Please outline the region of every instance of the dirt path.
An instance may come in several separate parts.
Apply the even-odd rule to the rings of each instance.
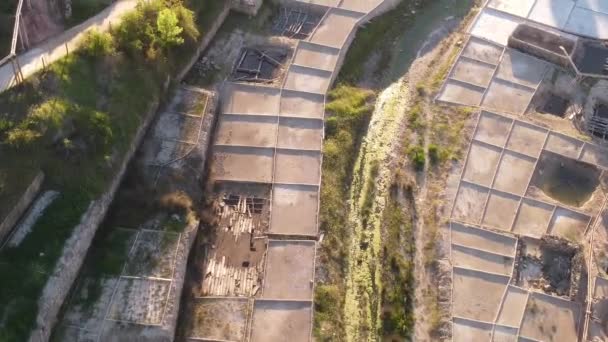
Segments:
[[[418,174],[416,178],[418,189],[415,196],[415,206],[417,210],[414,216],[415,225],[414,226],[415,255],[414,262],[415,275],[414,314],[415,320],[413,339],[415,341],[427,341],[429,336],[430,327],[428,307],[425,303],[429,294],[429,288],[433,287],[431,276],[427,267],[423,251],[427,242],[428,237],[425,231],[425,216],[422,211],[426,204],[428,195],[428,187],[429,163],[428,161],[424,167],[423,171]],[[423,109],[426,125],[423,133],[424,145],[424,150],[428,152],[430,141],[431,129],[429,124],[433,118],[433,114],[429,107],[428,103],[424,102]],[[437,58],[437,51],[417,60],[412,66],[412,70],[426,70],[430,72],[432,69],[429,65],[433,60]],[[410,85],[414,90],[416,85],[424,81],[427,74],[419,72],[413,72],[409,79]],[[436,40],[436,36],[431,35],[430,39]],[[446,31],[442,39],[447,35]]]
[[[433,130],[432,123],[436,115],[448,115],[439,110],[433,103],[433,94],[429,94],[420,97],[420,103],[425,122],[424,128],[421,132],[426,159],[424,169],[416,174],[417,191],[415,195],[414,232],[415,248],[416,252],[414,260],[415,278],[414,311],[415,323],[413,337],[413,341],[423,341],[440,340],[447,337],[443,331],[435,331],[443,321],[444,309],[439,302],[441,297],[438,280],[441,276],[437,265],[442,253],[432,253],[436,259],[428,260],[427,249],[432,248],[436,250],[441,248],[439,240],[441,235],[437,226],[440,219],[438,210],[441,206],[445,205],[443,195],[445,184],[437,187],[437,181],[444,183],[448,176],[442,173],[436,174],[431,169],[431,158],[429,154],[429,147],[433,141]],[[411,89],[417,89],[421,83],[429,84],[429,75],[434,75],[442,71],[444,65],[451,63],[449,52],[453,50],[458,39],[452,34],[461,22],[461,19],[449,17],[445,20],[440,27],[431,33],[428,39],[419,51],[418,57],[411,67],[409,80]],[[428,266],[430,261],[436,266]],[[433,221],[427,223],[427,218]]]

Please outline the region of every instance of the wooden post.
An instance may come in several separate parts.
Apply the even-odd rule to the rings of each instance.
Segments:
[[[12,56],[11,59],[11,63],[13,70],[13,71],[15,78],[15,83],[16,85],[21,83],[22,81],[22,75],[20,71],[20,69],[17,58],[14,56]]]
[[[29,37],[27,29],[25,23],[22,21],[20,21],[20,27],[21,25],[20,32],[22,32],[23,37],[21,38],[24,38],[25,49],[29,49],[30,45],[29,41]]]
[[[17,30],[17,31],[22,50],[24,50],[26,49],[22,31],[21,29],[22,23],[20,19],[19,24],[19,25],[14,28]],[[19,17],[21,17],[21,14],[19,14]]]
[[[16,64],[18,73],[19,75],[20,82],[23,82],[24,80],[24,78],[20,64],[17,56],[14,56],[14,60]]]

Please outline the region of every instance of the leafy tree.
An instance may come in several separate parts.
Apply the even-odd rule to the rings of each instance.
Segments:
[[[157,21],[157,28],[158,32],[157,41],[163,48],[166,48],[173,45],[178,45],[183,44],[184,40],[181,35],[183,28],[179,26],[179,21],[176,13],[172,9],[166,8],[161,10],[158,14]]]
[[[179,22],[179,26],[183,28],[183,32],[184,38],[194,41],[199,37],[200,33],[197,27],[196,22],[194,16],[194,12],[187,8],[182,5],[176,5],[178,6],[171,7],[176,14],[178,18]]]

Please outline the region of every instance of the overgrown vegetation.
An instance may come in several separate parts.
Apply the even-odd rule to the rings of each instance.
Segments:
[[[413,310],[414,265],[413,261],[415,250],[413,228],[408,202],[413,200],[411,187],[401,187],[397,184],[393,184],[384,215],[383,224],[385,233],[383,239],[382,276],[384,286],[382,296],[382,316],[383,336],[389,340],[409,340],[412,333],[414,323]]]
[[[12,275],[0,285],[0,341],[26,341],[38,311],[37,301],[48,278],[53,271],[67,239],[91,201],[102,193],[122,162],[124,155],[145,115],[160,100],[166,80],[181,67],[195,49],[200,29],[208,26],[209,22],[196,22],[195,17],[207,17],[197,11],[225,4],[223,1],[193,1],[195,7],[178,0],[155,0],[142,3],[109,33],[90,32],[84,42],[82,48],[48,67],[47,70],[32,77],[23,84],[0,95],[0,138],[5,144],[0,144],[1,172],[5,183],[19,182],[25,171],[30,172],[40,169],[46,173],[45,187],[60,190],[62,194],[45,212],[19,247],[4,249],[0,254],[0,265],[2,272]],[[17,191],[4,191],[12,187],[2,187],[0,194],[0,205]],[[110,260],[100,270],[115,271],[117,262]]]
[[[323,177],[321,191],[320,225],[322,231],[326,233],[323,245],[322,262],[326,267],[328,280],[317,285],[315,296],[315,335],[319,341],[341,341],[344,337],[342,315],[344,295],[344,273],[347,266],[349,245],[348,214],[349,209],[347,201],[353,166],[355,161],[360,140],[367,126],[372,110],[371,102],[375,94],[371,91],[344,85],[340,85],[329,93],[330,100],[326,108],[329,115],[326,126],[326,139],[324,145]]]

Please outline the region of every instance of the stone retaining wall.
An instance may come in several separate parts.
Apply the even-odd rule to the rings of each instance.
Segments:
[[[2,242],[8,235],[21,217],[29,207],[38,194],[41,188],[41,186],[44,180],[44,175],[40,170],[25,191],[17,203],[0,224],[0,242]]]
[[[46,284],[42,294],[38,301],[38,313],[36,321],[36,326],[32,332],[29,341],[34,342],[48,341],[53,327],[56,323],[59,311],[71,288],[73,283],[76,279],[97,230],[105,216],[117,190],[121,183],[130,161],[134,155],[158,109],[158,103],[153,103],[150,108],[130,145],[117,174],[112,181],[107,191],[98,199],[92,202],[64,246],[62,254]]]

